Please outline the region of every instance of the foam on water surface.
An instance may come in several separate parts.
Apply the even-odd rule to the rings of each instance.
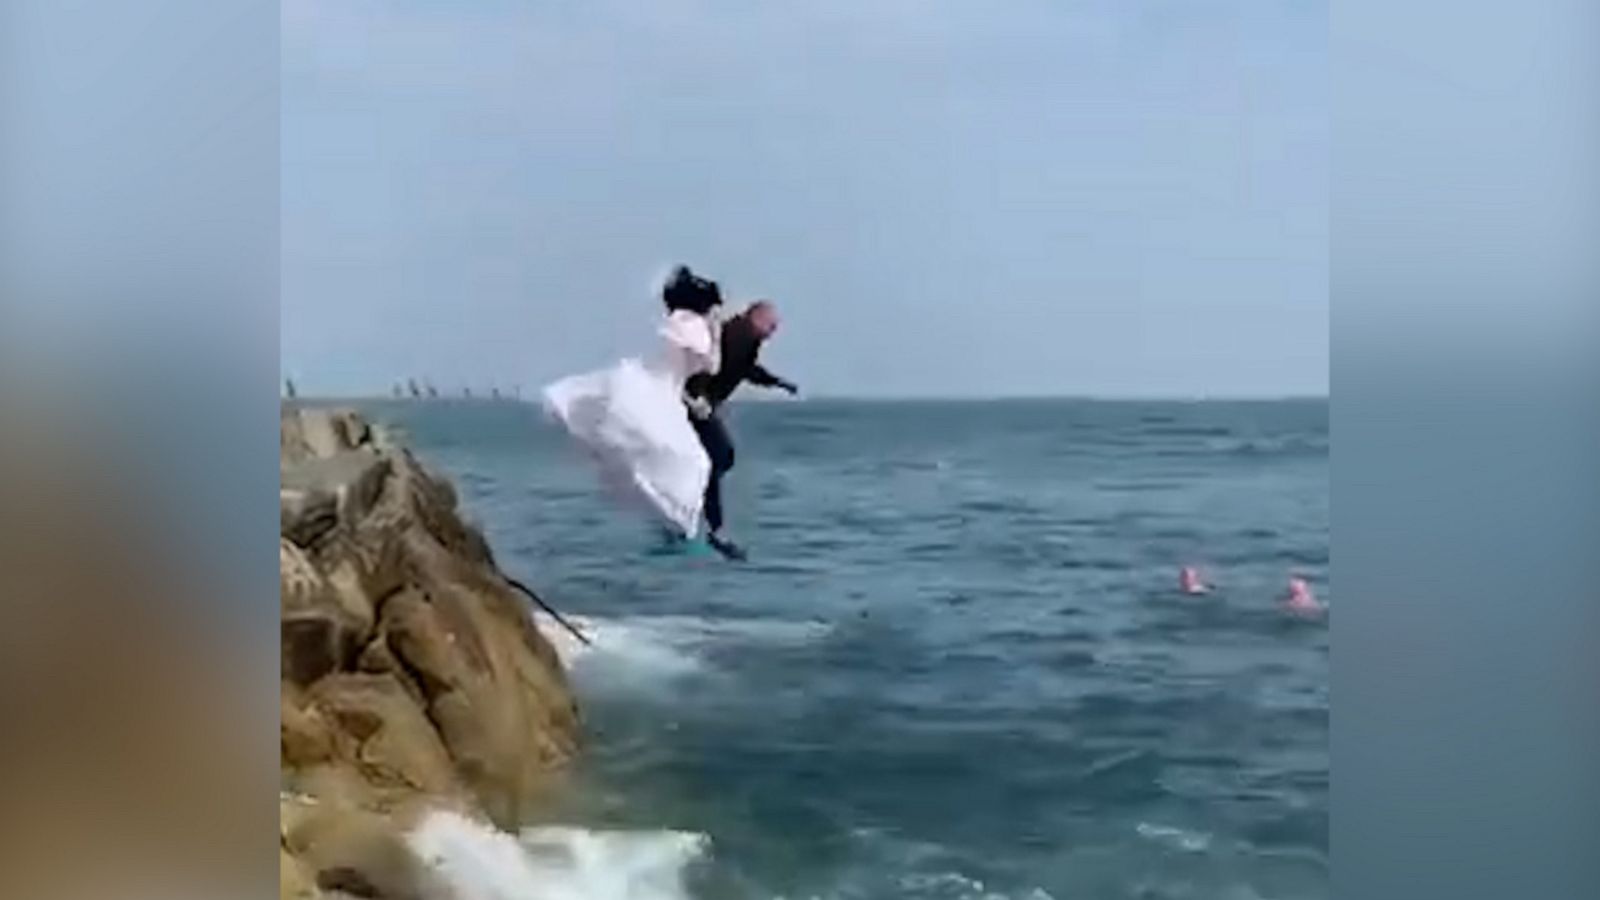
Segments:
[[[674,831],[617,831],[564,827],[530,828],[515,836],[453,812],[439,810],[426,816],[408,835],[408,845],[450,892],[454,900],[689,900],[684,880],[689,865],[707,853],[710,841],[703,835]]]
[[[691,616],[566,617],[591,641],[585,645],[543,612],[535,614],[537,623],[570,671],[604,669],[616,674],[627,671],[653,678],[685,676],[705,670],[705,651],[713,647],[731,645],[796,646],[824,637],[832,628],[824,622],[765,619],[725,619]]]

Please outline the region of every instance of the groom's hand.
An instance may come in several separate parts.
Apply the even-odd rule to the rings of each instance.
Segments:
[[[798,386],[792,382],[785,380],[780,380],[776,386],[780,389],[786,392],[792,396],[797,396],[799,392]]]

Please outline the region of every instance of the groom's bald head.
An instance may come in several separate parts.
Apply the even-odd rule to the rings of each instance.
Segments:
[[[768,300],[760,300],[748,305],[745,314],[750,321],[753,329],[757,336],[764,339],[771,336],[779,328],[780,320],[776,305]]]

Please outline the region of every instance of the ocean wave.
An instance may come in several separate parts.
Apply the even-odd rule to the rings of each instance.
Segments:
[[[528,829],[514,836],[451,811],[435,811],[426,816],[406,837],[411,849],[458,900],[690,900],[684,878],[690,866],[707,855],[710,844],[707,836],[691,832],[594,830],[574,827],[545,827]]]
[[[909,897],[945,900],[1012,900],[1013,895],[993,890],[982,881],[956,872],[939,872],[935,873],[918,873],[901,876],[897,881],[897,888]],[[1017,896],[1020,900],[1053,900],[1052,896],[1041,888],[1033,888]]]
[[[1207,850],[1211,843],[1211,836],[1203,832],[1189,830],[1173,826],[1140,822],[1134,829],[1140,836],[1154,842],[1190,853],[1200,853]]]
[[[1302,434],[1236,439],[1219,439],[1206,442],[1205,451],[1214,455],[1244,457],[1287,456],[1326,456],[1329,451],[1329,443],[1326,435],[1306,435]]]
[[[1138,429],[1135,433],[1139,438],[1160,437],[1225,437],[1233,434],[1234,430],[1231,426],[1223,425],[1150,425]]]

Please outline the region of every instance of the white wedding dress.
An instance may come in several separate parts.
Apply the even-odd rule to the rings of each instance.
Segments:
[[[566,377],[544,388],[544,406],[597,461],[606,485],[663,519],[684,536],[695,536],[700,528],[703,498],[710,472],[710,462],[688,418],[683,401],[684,382],[695,373],[716,371],[719,364],[717,330],[706,317],[681,309],[670,314],[658,330],[664,344],[654,356],[645,359],[628,358],[607,369]]]

